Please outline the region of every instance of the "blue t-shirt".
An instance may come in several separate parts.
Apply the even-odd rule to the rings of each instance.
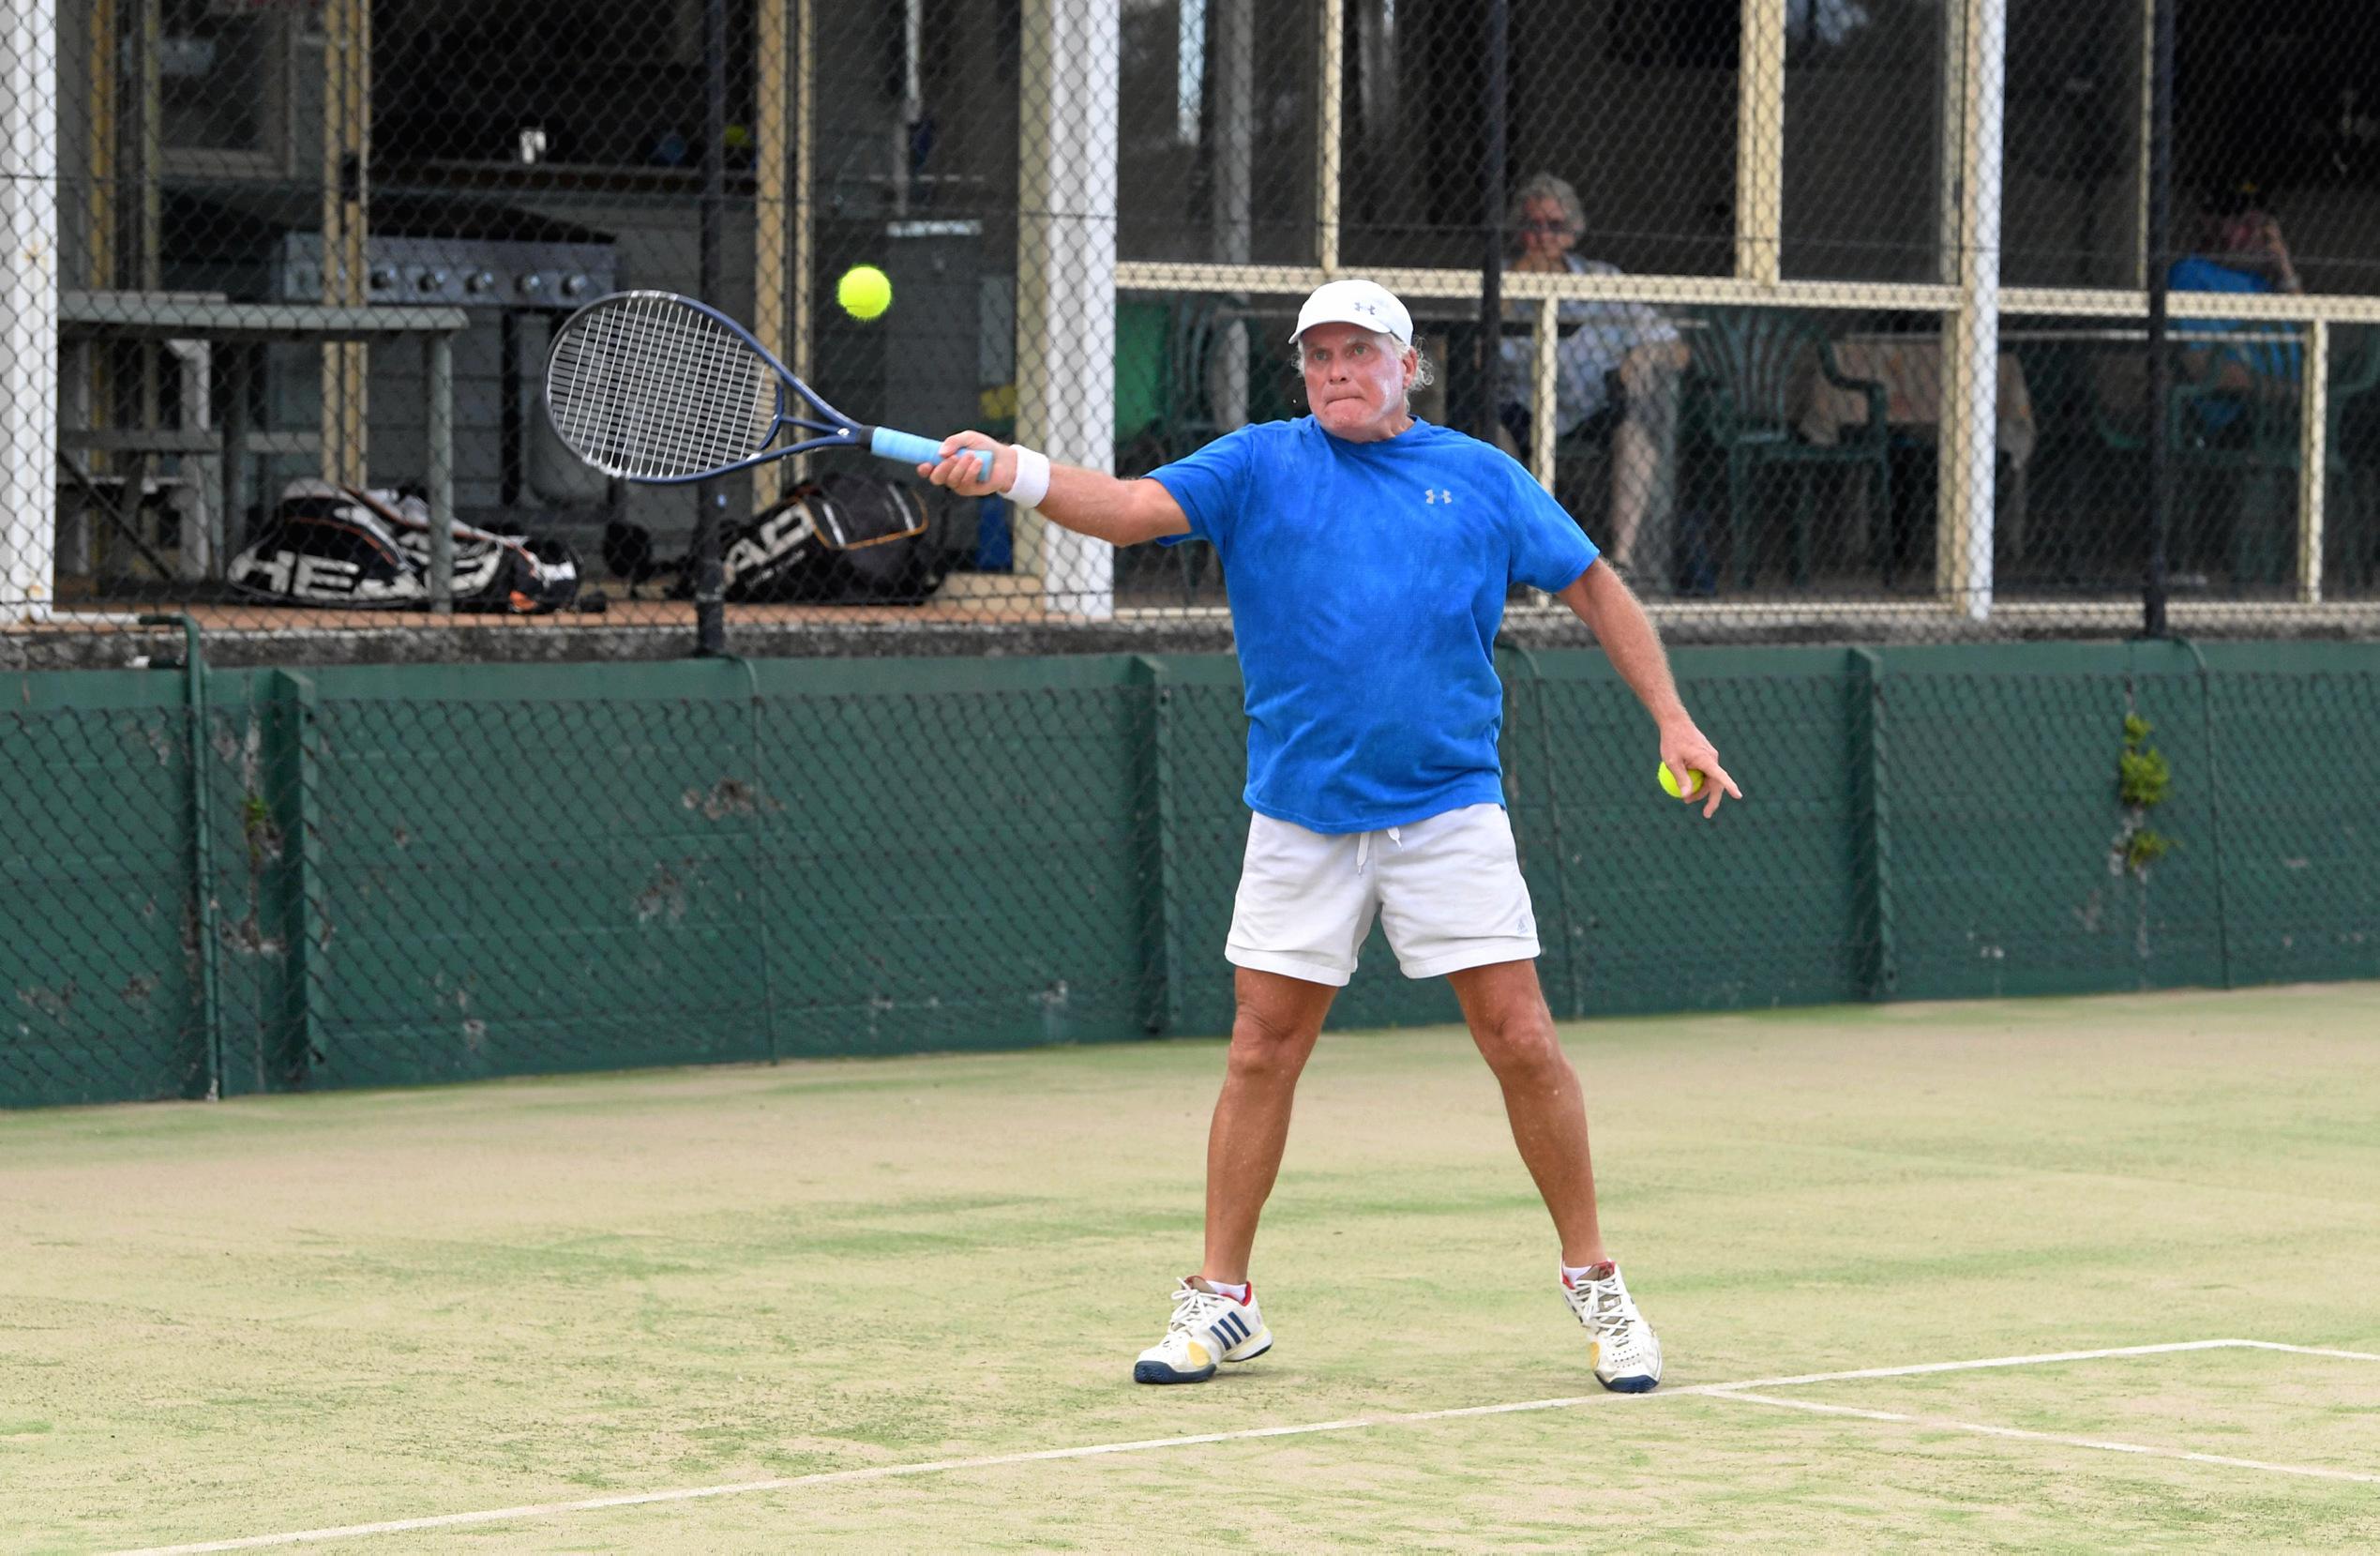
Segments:
[[[1520,464],[1488,444],[1420,421],[1392,440],[1361,444],[1331,436],[1312,417],[1244,427],[1152,474],[1179,503],[1196,536],[1216,546],[1228,591],[1250,722],[1246,803],[1258,812],[1324,833],[1346,833],[1399,825],[1467,805],[1502,802],[1498,748],[1502,704],[1491,650],[1512,582],[1556,592],[1575,582],[1599,551]]]
[[[2175,291],[2263,295],[2276,291],[2272,282],[2261,274],[2234,268],[2203,256],[2191,255],[2174,263],[2168,272],[2168,287]],[[2300,352],[2295,341],[2240,341],[2213,347],[2218,355],[2237,362],[2252,375],[2283,381],[2296,380],[2300,370]],[[2176,338],[2205,343],[2212,337],[2251,329],[2245,321],[2177,320],[2172,328]],[[2224,395],[2199,399],[2193,410],[2207,428],[2221,430],[2236,422],[2243,408],[2238,400]],[[2288,326],[2268,321],[2256,327],[2266,332],[2277,332]]]

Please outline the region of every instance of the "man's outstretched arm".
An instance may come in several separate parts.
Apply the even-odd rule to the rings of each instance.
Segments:
[[[1035,510],[1062,527],[1121,546],[1192,532],[1187,519],[1170,492],[1159,482],[1146,479],[1122,479],[1104,473],[1050,462],[1048,489]],[[967,497],[1008,493],[1018,474],[1018,450],[981,433],[968,431],[944,440],[942,461],[917,468],[929,480]],[[967,448],[995,450],[989,479],[977,478],[978,461],[958,452]]]
[[[1686,712],[1679,696],[1657,629],[1636,597],[1608,561],[1599,559],[1557,597],[1589,627],[1617,670],[1652,717],[1658,729],[1661,758],[1682,783],[1690,768],[1705,774],[1704,788],[1680,796],[1686,803],[1701,802],[1706,818],[1714,813],[1725,797],[1742,798],[1739,786],[1719,763],[1715,748]]]

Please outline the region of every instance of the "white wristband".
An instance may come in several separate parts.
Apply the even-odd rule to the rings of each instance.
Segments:
[[[1009,500],[1017,506],[1028,510],[1037,508],[1048,493],[1051,476],[1051,461],[1042,452],[1021,446],[1015,446],[1017,471],[1006,494]]]

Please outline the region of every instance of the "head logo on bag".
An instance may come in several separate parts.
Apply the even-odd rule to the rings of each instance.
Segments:
[[[429,604],[430,525],[427,506],[417,497],[352,489],[317,481],[293,481],[260,533],[232,559],[226,573],[231,585],[250,596],[281,603],[351,608],[421,609]],[[577,601],[580,581],[577,559],[566,545],[553,538],[507,536],[454,523],[452,599],[456,609],[525,614],[563,610]]]
[[[855,473],[835,472],[817,482],[799,486],[751,520],[731,527],[723,537],[722,567],[726,599],[735,602],[815,603],[913,603],[931,596],[947,568],[925,540],[927,519],[922,500],[908,486]]]

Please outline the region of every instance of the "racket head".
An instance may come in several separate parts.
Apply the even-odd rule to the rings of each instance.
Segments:
[[[547,363],[546,396],[550,420],[563,443],[593,467],[633,483],[675,484],[712,476],[774,456],[769,446],[786,418],[784,394],[790,375],[733,321],[694,299],[660,291],[630,291],[601,297],[572,314],[556,331]]]

